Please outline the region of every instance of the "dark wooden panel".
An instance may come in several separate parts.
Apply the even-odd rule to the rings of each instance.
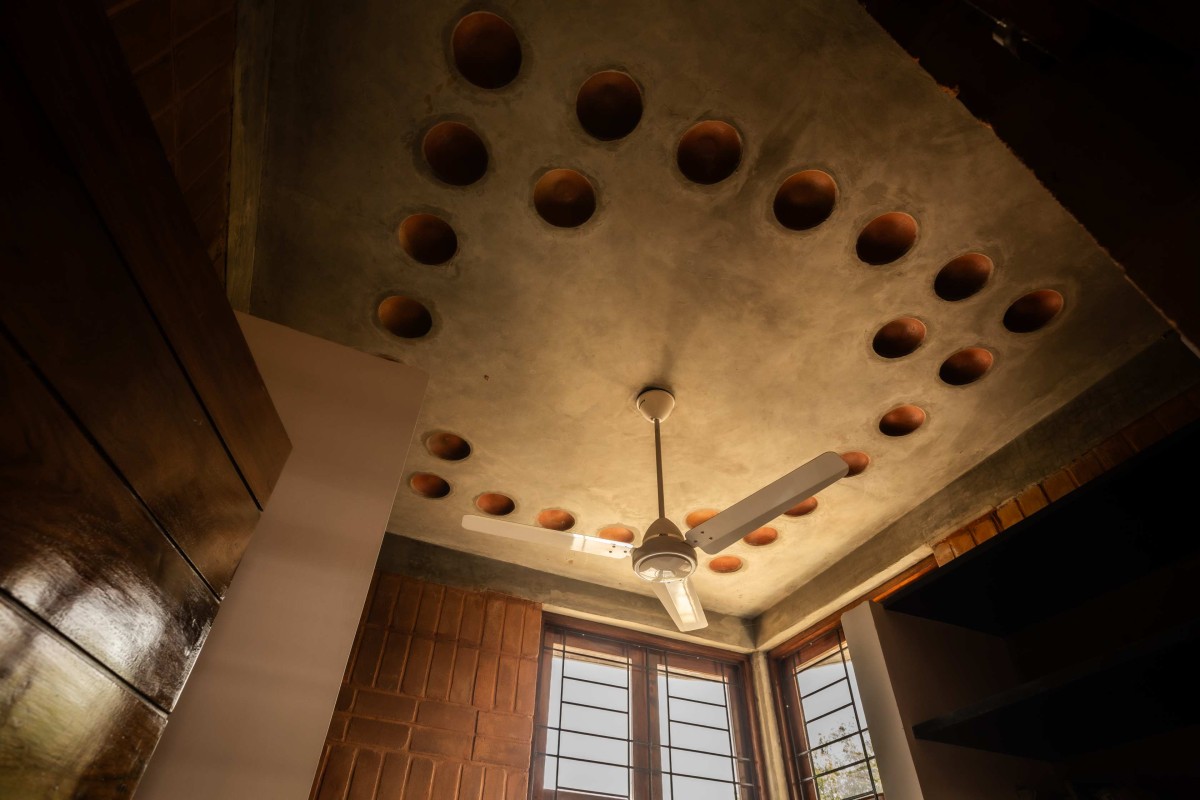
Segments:
[[[227,588],[259,516],[259,512],[95,212],[36,107],[5,60],[0,60],[0,106],[7,123],[0,127],[0,239],[5,243],[0,267],[5,293],[0,319],[168,532],[220,595]]]
[[[260,505],[266,502],[291,446],[212,268],[110,27],[96,0],[6,0],[0,4],[0,41],[29,83],[121,253]]]
[[[8,342],[0,336],[0,588],[166,709],[172,708],[202,644],[218,606],[215,597],[83,435]]]
[[[130,797],[165,726],[166,718],[14,606],[8,598],[0,595],[0,756],[0,798],[84,798],[103,800]]]

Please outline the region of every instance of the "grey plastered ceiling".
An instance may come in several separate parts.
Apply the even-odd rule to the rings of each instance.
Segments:
[[[517,2],[484,6],[512,23],[521,44],[521,73],[502,89],[479,89],[455,70],[450,43],[455,24],[478,4],[361,2],[277,4],[270,84],[269,143],[254,274],[253,313],[326,338],[423,368],[432,376],[407,469],[438,473],[453,489],[444,499],[426,499],[401,486],[390,529],[412,538],[573,578],[649,594],[624,562],[562,554],[463,531],[458,522],[480,492],[504,492],[516,501],[513,521],[531,523],[543,508],[567,509],[583,534],[620,523],[640,534],[656,516],[652,428],[633,411],[632,400],[645,384],[671,387],[680,404],[664,428],[667,509],[679,526],[693,509],[723,508],[824,450],[867,452],[870,468],[822,492],[814,514],[775,521],[779,539],[761,548],[739,543],[728,551],[745,563],[732,575],[700,570],[697,589],[708,609],[748,617],[773,606],[1147,347],[1168,328],[1111,260],[988,130],[943,91],[850,0],[728,2]],[[605,69],[625,70],[642,87],[645,113],[630,136],[607,143],[588,136],[576,118],[575,95],[588,76]],[[676,167],[676,145],[689,126],[713,118],[733,124],[744,143],[737,171],[714,185],[693,184]],[[422,136],[445,119],[462,122],[481,135],[490,157],[485,176],[467,187],[440,182],[422,156]],[[789,231],[772,214],[773,198],[788,175],[823,169],[839,187],[833,214],[810,231]],[[578,170],[596,189],[597,211],[579,228],[554,228],[534,211],[533,186],[554,167]],[[858,233],[877,216],[898,210],[916,218],[920,233],[908,254],[881,266],[867,265],[855,253]],[[436,214],[454,227],[459,249],[446,264],[427,267],[407,255],[398,242],[397,225],[414,213]],[[933,292],[940,267],[967,252],[985,253],[996,265],[987,286],[967,299],[948,303]],[[1010,302],[1042,288],[1060,292],[1066,305],[1048,325],[1031,333],[1012,333],[1001,323]],[[393,294],[415,298],[431,311],[429,334],[406,340],[386,331],[375,309]],[[873,352],[872,339],[882,325],[904,315],[924,322],[927,338],[913,354],[889,361]],[[995,364],[980,381],[955,387],[939,380],[939,366],[950,354],[972,345],[990,350]],[[926,423],[908,436],[884,436],[879,418],[902,403],[925,410]],[[473,447],[467,459],[448,463],[426,451],[425,437],[440,430],[457,433]]]

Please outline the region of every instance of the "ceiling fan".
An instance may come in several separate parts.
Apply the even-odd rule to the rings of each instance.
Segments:
[[[467,530],[578,552],[613,558],[632,557],[634,573],[649,583],[680,631],[689,631],[707,627],[707,621],[699,600],[688,579],[697,567],[696,548],[712,555],[730,546],[759,526],[839,480],[848,473],[848,465],[838,454],[826,452],[743,499],[684,534],[665,515],[660,424],[668,418],[675,406],[675,397],[661,388],[647,388],[637,396],[636,407],[643,417],[654,424],[658,494],[658,518],[649,526],[639,546],[601,538],[472,515],[463,516],[462,525]]]

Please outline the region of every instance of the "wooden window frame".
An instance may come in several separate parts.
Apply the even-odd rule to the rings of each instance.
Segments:
[[[542,787],[543,767],[539,754],[546,752],[553,652],[547,641],[547,632],[561,631],[585,638],[592,638],[660,652],[668,658],[673,655],[704,659],[721,666],[723,679],[734,684],[729,711],[736,756],[745,760],[753,786],[750,797],[765,800],[759,718],[755,702],[754,675],[749,654],[662,637],[647,633],[547,612],[543,617],[534,736],[530,765],[530,800],[610,800],[609,796]],[[660,783],[655,779],[659,772],[660,745],[656,742],[658,727],[656,695],[658,691],[658,680],[646,680],[645,692],[632,692],[630,713],[635,725],[652,733],[646,740],[657,743],[648,746],[632,748],[631,766],[636,770],[630,793],[635,800],[662,800],[663,795]]]

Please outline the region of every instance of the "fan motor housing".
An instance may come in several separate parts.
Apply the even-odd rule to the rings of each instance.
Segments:
[[[686,541],[675,525],[666,519],[660,519],[651,525],[641,545],[633,550],[631,554],[635,573],[641,578],[650,582],[659,582],[682,579],[694,572],[697,564],[694,547]]]

